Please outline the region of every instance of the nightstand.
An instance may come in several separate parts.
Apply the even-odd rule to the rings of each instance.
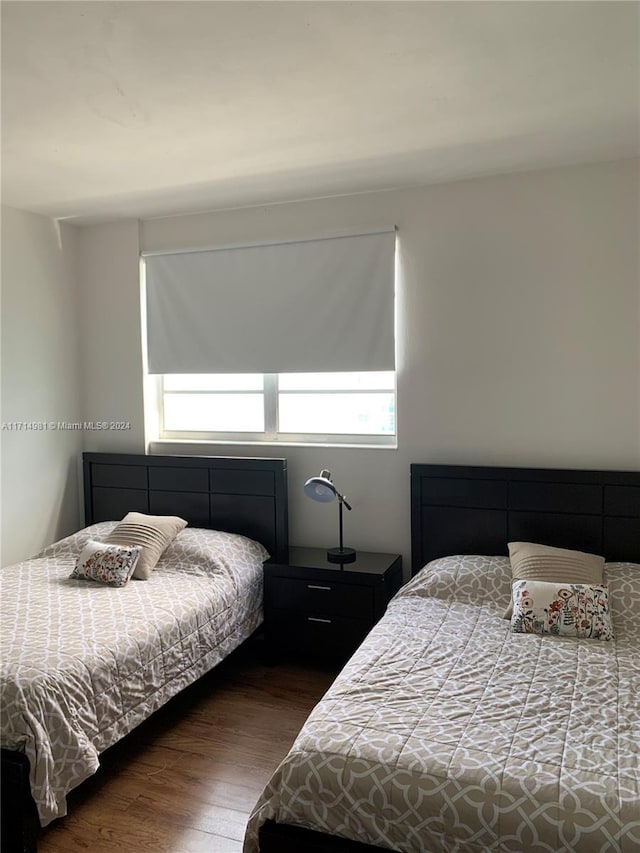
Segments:
[[[289,563],[267,563],[264,567],[264,627],[267,652],[271,659],[284,655],[301,654],[305,657],[328,660],[347,659],[383,614],[390,599],[402,584],[402,559],[400,555],[358,551],[356,561],[342,565],[328,562],[325,549],[293,547],[289,549]]]

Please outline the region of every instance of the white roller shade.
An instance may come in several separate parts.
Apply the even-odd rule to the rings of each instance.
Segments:
[[[394,269],[395,231],[299,242],[145,256],[148,362],[150,373],[265,373],[394,370]]]

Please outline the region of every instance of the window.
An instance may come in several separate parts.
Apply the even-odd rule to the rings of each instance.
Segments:
[[[266,244],[253,244],[151,253],[141,259],[141,282],[144,311],[143,336],[148,381],[145,387],[145,399],[158,398],[148,409],[148,429],[162,439],[335,444],[396,445],[395,390],[395,228]]]
[[[395,371],[377,372],[196,375],[174,374],[160,376],[160,437],[167,439],[324,443],[395,445],[396,424],[395,411]]]

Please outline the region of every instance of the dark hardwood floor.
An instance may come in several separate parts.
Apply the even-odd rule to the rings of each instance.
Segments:
[[[102,755],[100,771],[68,796],[68,815],[43,830],[39,845],[40,853],[72,853],[76,851],[150,851],[160,853],[240,853],[247,819],[264,785],[285,754],[308,715],[334,678],[337,670],[308,667],[288,663],[268,668],[261,661],[259,642],[252,640],[215,670],[173,700],[121,742]]]

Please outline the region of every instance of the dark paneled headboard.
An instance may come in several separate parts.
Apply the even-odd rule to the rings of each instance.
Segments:
[[[120,520],[129,510],[155,515],[177,515],[187,520],[188,525],[242,534],[263,543],[274,560],[286,561],[288,557],[287,459],[132,455],[128,454],[84,453],[83,458],[84,476],[85,524],[106,520]]]
[[[416,572],[431,559],[454,554],[506,555],[508,541],[529,541],[601,554],[611,561],[640,562],[640,472],[625,472],[483,467],[413,464],[411,470],[412,572]]]

